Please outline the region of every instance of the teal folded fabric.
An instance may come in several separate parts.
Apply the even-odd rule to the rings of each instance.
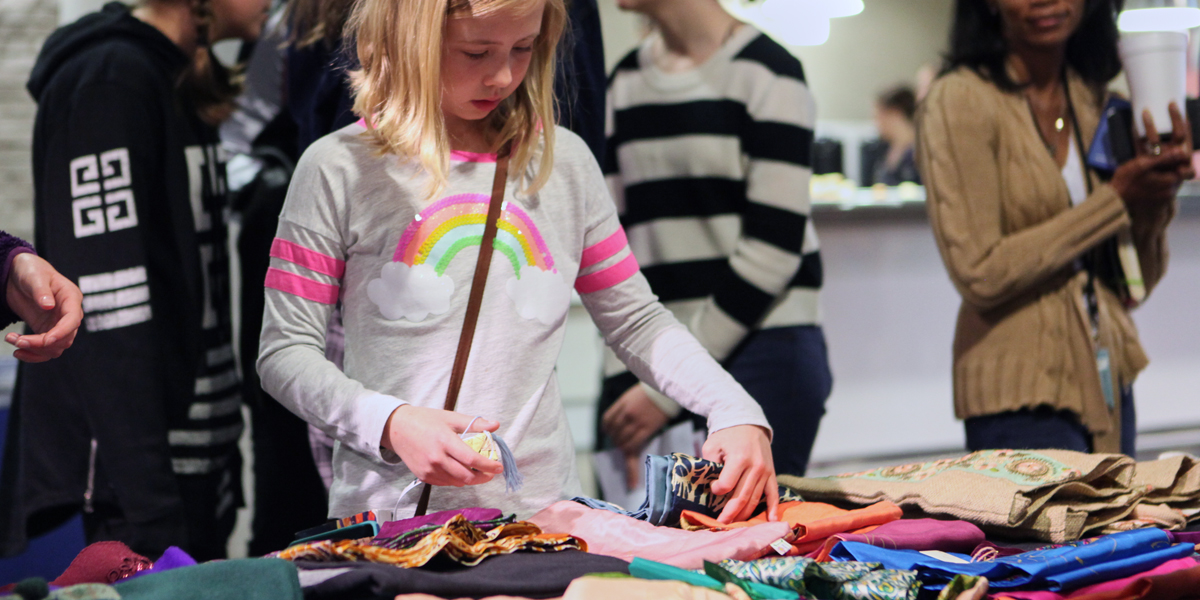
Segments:
[[[270,558],[254,558],[210,562],[149,575],[118,583],[115,587],[123,600],[302,600],[302,594],[295,565],[288,561]]]
[[[657,562],[635,557],[631,563],[629,569],[631,575],[638,578],[652,580],[676,580],[696,586],[721,591],[725,590],[723,582],[706,574],[699,573]],[[769,600],[798,600],[802,597],[794,591],[750,581],[748,587],[742,587],[754,598]]]
[[[772,557],[746,562],[728,559],[719,564],[738,578],[798,592],[800,598],[819,598],[823,600],[915,600],[921,587],[916,571],[908,570],[884,569],[881,564],[860,562],[820,563],[801,557]]]

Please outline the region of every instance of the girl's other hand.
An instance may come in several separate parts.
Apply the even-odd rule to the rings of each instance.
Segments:
[[[720,430],[710,434],[702,450],[703,459],[724,464],[720,477],[711,485],[712,493],[720,495],[734,493],[717,519],[723,524],[748,520],[765,495],[769,521],[778,521],[778,488],[767,431],[755,425],[741,425]]]
[[[30,335],[7,334],[5,341],[17,347],[14,356],[18,359],[27,362],[42,362],[58,357],[72,345],[83,318],[82,294],[78,287],[55,269],[45,260],[32,253],[21,253],[14,258],[6,285],[6,300],[12,311],[24,321],[35,333]]]
[[[396,453],[410,470],[421,480],[432,485],[460,487],[485,483],[504,470],[500,462],[487,459],[470,448],[459,436],[470,426],[470,432],[496,431],[500,423],[480,418],[471,426],[472,416],[454,412],[408,405],[402,405],[394,410],[387,420],[381,442],[382,446]]]
[[[1173,124],[1173,132],[1170,139],[1162,140],[1148,110],[1143,112],[1142,116],[1147,136],[1145,144],[1136,144],[1137,156],[1119,167],[1114,174],[1111,184],[1130,209],[1135,210],[1159,206],[1174,200],[1182,181],[1194,178],[1195,174],[1192,164],[1192,144],[1190,128],[1176,104],[1172,103],[1169,108]]]

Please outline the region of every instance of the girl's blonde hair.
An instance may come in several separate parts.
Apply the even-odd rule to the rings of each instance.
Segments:
[[[441,107],[441,51],[446,21],[457,16],[483,16],[506,10],[531,11],[540,0],[361,0],[356,4],[346,28],[346,38],[356,44],[361,67],[350,74],[355,113],[369,122],[368,132],[382,151],[418,161],[430,177],[427,200],[436,196],[446,184],[451,150]],[[545,0],[540,34],[534,41],[530,65],[522,84],[486,118],[494,134],[494,151],[512,140],[511,173],[525,173],[537,158],[536,174],[525,188],[526,193],[534,193],[546,183],[552,170],[555,115],[554,84],[556,50],[566,22],[564,0]]]

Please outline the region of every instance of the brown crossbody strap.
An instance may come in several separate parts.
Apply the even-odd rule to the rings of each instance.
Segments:
[[[464,322],[457,349],[449,386],[443,410],[454,411],[464,376],[476,327],[493,252],[493,244],[498,228],[498,221],[501,215],[509,162],[510,144],[505,144],[498,154],[491,196],[477,263],[472,283]],[[426,514],[431,492],[431,486],[425,482],[416,510],[415,516],[422,516]]]

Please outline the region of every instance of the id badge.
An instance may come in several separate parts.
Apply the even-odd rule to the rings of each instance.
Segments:
[[[1112,376],[1110,355],[1106,348],[1098,348],[1096,351],[1096,358],[1101,388],[1106,404],[1110,410],[1115,408],[1115,397]]]

